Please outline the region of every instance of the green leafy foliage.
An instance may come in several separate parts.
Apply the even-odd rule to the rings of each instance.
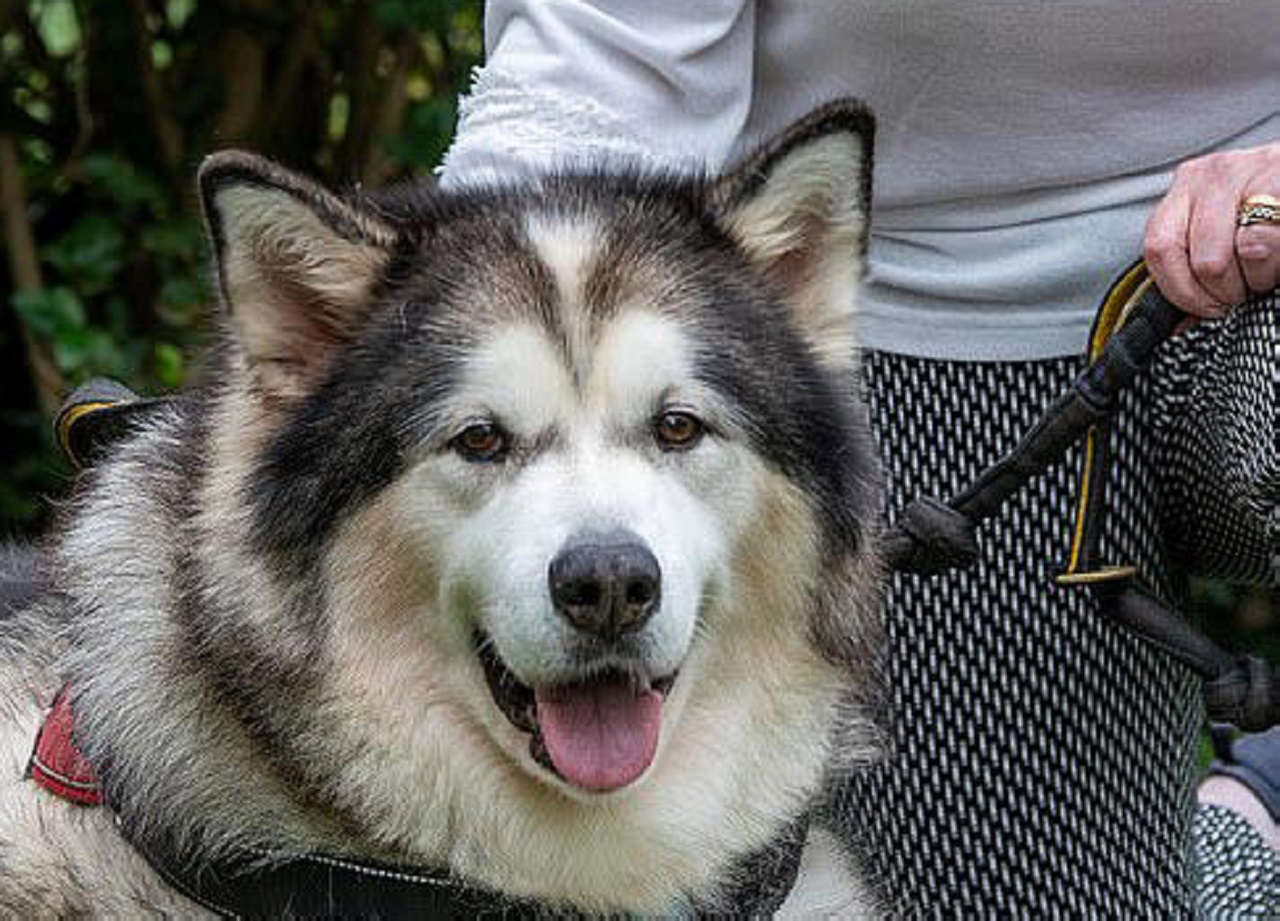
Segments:
[[[159,182],[115,155],[88,155],[72,177],[72,188],[82,191],[86,209],[71,219],[66,229],[39,250],[47,286],[39,290],[15,293],[10,302],[31,335],[48,345],[52,358],[70,386],[96,376],[118,377],[140,387],[155,384],[170,387],[182,385],[182,376],[171,352],[191,337],[191,331],[209,297],[199,267],[203,243],[198,223],[191,214],[175,214]],[[119,293],[132,287],[128,274],[141,271],[156,279],[150,315],[144,317]],[[143,331],[153,342],[144,342],[139,336]]]
[[[64,286],[15,295],[13,305],[32,332],[52,343],[52,353],[58,368],[71,381],[77,383],[95,375],[123,376],[127,371],[122,353],[107,331],[89,322],[82,301],[75,291]]]
[[[413,105],[409,108],[404,129],[401,133],[387,137],[383,142],[386,152],[399,167],[416,170],[428,168],[438,163],[445,153],[456,117],[456,107],[453,100],[431,97]]]
[[[121,269],[125,244],[124,236],[119,227],[103,213],[91,212],[76,220],[68,231],[44,248],[42,255],[47,264],[61,277],[86,296],[94,296],[107,290]]]
[[[39,283],[18,285],[15,258],[0,265],[0,536],[38,532],[47,520],[50,502],[68,483],[68,470],[54,452],[40,398],[49,382],[37,372],[38,355],[66,387],[105,374],[147,394],[173,390],[187,382],[191,354],[216,310],[192,177],[200,158],[228,145],[251,148],[344,188],[356,182],[373,185],[428,171],[439,162],[454,128],[457,98],[481,54],[481,0],[157,0],[130,5],[108,0],[19,0],[0,6],[0,136],[15,142]]]
[[[165,207],[165,194],[162,185],[153,178],[146,175],[135,165],[113,154],[102,153],[87,155],[80,165],[79,171],[84,181],[103,199],[116,205],[124,216],[141,208],[153,212],[161,210]]]
[[[65,331],[82,328],[86,322],[84,308],[77,294],[68,288],[55,287],[32,292],[23,292],[13,295],[12,302],[20,317],[35,335],[50,339],[54,339]]]

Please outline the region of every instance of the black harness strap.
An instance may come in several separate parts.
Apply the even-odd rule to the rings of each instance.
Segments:
[[[183,859],[170,844],[131,834],[127,823],[120,822],[121,832],[173,888],[223,918],[428,919],[583,919],[592,917],[570,907],[511,897],[440,871],[430,871],[318,854],[294,855],[275,863],[265,851],[247,859],[210,864]],[[738,861],[725,876],[730,881],[709,906],[690,905],[679,914],[697,918],[731,917],[772,918],[794,886],[808,825],[804,818],[784,830],[769,846]]]
[[[223,918],[236,919],[292,917],[326,919],[368,918],[395,919],[419,918],[446,919],[518,917],[539,918],[572,917],[551,908],[504,897],[497,893],[441,874],[314,855],[293,856],[281,863],[269,863],[267,854],[254,861],[225,861],[214,864],[185,862],[169,847],[124,833],[126,837],[171,887]]]
[[[59,447],[70,463],[77,468],[88,467],[100,453],[123,436],[134,422],[164,403],[163,399],[141,397],[126,387],[111,379],[95,378],[78,387],[64,400],[54,424],[54,432]]]

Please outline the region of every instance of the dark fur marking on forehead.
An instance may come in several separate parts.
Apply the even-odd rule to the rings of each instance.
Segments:
[[[436,305],[439,320],[451,326],[465,326],[478,336],[482,331],[502,323],[531,322],[543,329],[567,359],[569,346],[555,279],[538,254],[526,231],[525,218],[539,212],[537,199],[527,200],[513,190],[473,191],[446,195],[424,193],[420,188],[380,192],[374,205],[384,217],[397,222],[407,243],[399,248],[387,273],[390,285],[404,296]]]
[[[709,255],[721,255],[733,247],[728,238],[702,208],[701,190],[693,184],[677,188],[682,198],[671,200],[646,200],[609,221],[603,229],[600,245],[584,286],[584,302],[597,326],[613,318],[624,303],[633,300],[639,305],[654,308],[682,304],[684,293],[696,292]]]

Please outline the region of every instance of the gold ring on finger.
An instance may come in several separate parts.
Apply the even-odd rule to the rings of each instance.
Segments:
[[[1250,195],[1242,201],[1238,207],[1237,220],[1238,226],[1243,227],[1259,223],[1280,224],[1280,198],[1265,194]]]

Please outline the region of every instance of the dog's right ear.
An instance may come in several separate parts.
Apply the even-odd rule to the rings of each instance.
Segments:
[[[304,394],[319,382],[337,348],[355,337],[362,327],[396,239],[395,230],[377,216],[258,156],[229,150],[208,157],[199,170],[199,186],[204,214],[213,245],[223,301],[257,384],[267,396],[287,400]]]

